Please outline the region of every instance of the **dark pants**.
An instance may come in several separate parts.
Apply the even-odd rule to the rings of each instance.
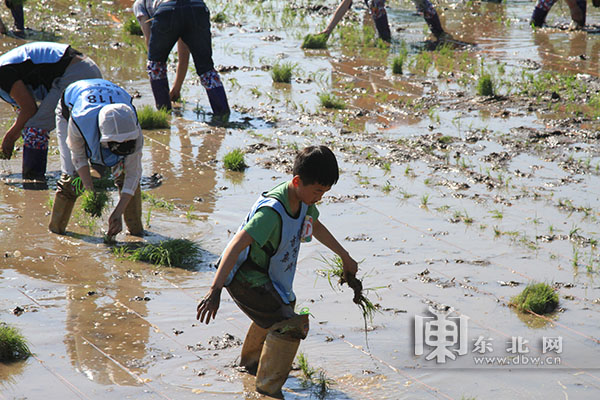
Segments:
[[[170,52],[180,37],[189,48],[198,76],[213,69],[212,50],[210,26],[210,12],[204,3],[198,0],[174,0],[161,4],[157,9],[152,21],[149,45],[148,61],[166,62]]]
[[[294,311],[295,301],[289,304],[285,304],[271,282],[259,286],[251,287],[251,285],[241,280],[236,277],[226,288],[236,304],[247,316],[259,326],[264,329],[269,329],[276,323],[296,317],[297,315]]]

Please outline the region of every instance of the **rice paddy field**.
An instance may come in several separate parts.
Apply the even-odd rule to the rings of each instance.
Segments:
[[[412,2],[393,0],[387,4],[393,43],[379,42],[364,3],[356,2],[322,49],[301,48],[306,35],[322,31],[338,4],[332,1],[208,0],[212,15],[213,59],[225,86],[232,112],[228,122],[214,120],[192,61],[178,102],[168,117],[168,128],[145,129],[142,174],[144,238],[118,234],[115,243],[105,243],[109,211],[96,218],[85,213],[78,200],[65,236],[51,234],[47,227],[60,169],[56,138],[52,133],[46,187],[22,180],[20,148],[10,160],[0,159],[0,320],[22,333],[32,354],[27,360],[0,363],[0,399],[259,399],[252,377],[237,368],[242,342],[250,322],[224,290],[216,321],[207,326],[195,320],[196,306],[212,282],[216,260],[259,194],[288,178],[296,151],[308,145],[325,144],[333,150],[341,167],[340,180],[318,205],[321,220],[360,263],[358,276],[374,309],[365,319],[350,287],[337,285],[330,252],[315,240],[302,246],[294,285],[298,309],[310,312],[311,329],[283,391],[285,399],[596,399],[600,397],[600,254],[600,128],[600,11],[589,4],[585,31],[566,31],[570,18],[565,2],[557,2],[548,16],[546,28],[533,30],[529,24],[534,2],[434,2],[443,24],[457,41],[437,47]],[[106,78],[130,91],[137,109],[155,105],[145,70],[146,52],[143,37],[127,33],[122,27],[131,17],[131,1],[65,1],[29,0],[25,3],[26,39],[66,42],[95,60]],[[555,309],[547,314],[522,311],[511,302],[530,284],[546,283],[544,296],[559,299]],[[226,168],[223,158],[235,150],[247,167],[236,171]],[[5,132],[15,119],[12,108],[0,103],[0,125]],[[0,54],[26,42],[22,38],[0,37]],[[170,247],[185,264],[169,263],[163,245],[174,239],[185,239]],[[109,187],[108,211],[119,201],[116,189]],[[168,78],[173,82],[177,55],[172,51]],[[13,20],[3,5],[0,15],[8,26]],[[273,66],[289,66],[289,70],[272,73]],[[151,249],[146,252],[126,253],[127,249]]]

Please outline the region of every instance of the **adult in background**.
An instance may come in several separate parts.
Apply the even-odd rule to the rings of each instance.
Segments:
[[[81,179],[84,189],[94,191],[90,170],[89,163],[111,167],[115,181],[120,191],[120,198],[109,218],[108,236],[114,236],[122,230],[122,216],[124,216],[130,234],[137,235],[143,234],[140,180],[142,172],[142,158],[143,138],[131,96],[123,89],[111,82],[101,79],[92,79],[77,81],[67,87],[59,104],[56,109],[57,131],[61,161],[61,177],[58,183],[49,228],[54,233],[64,234],[74,205],[80,191],[74,182],[77,176]]]
[[[572,21],[569,27],[570,30],[581,30],[585,26],[586,18],[586,0],[565,0],[565,1],[569,8]],[[546,18],[551,8],[557,0],[538,0],[534,9],[531,19],[531,24],[536,27],[542,27],[545,23]],[[595,7],[600,6],[600,0],[594,0],[593,3]]]
[[[5,0],[5,5],[10,9],[14,22],[13,33],[18,37],[24,37],[24,19],[23,4],[26,0]],[[8,30],[0,18],[0,34],[7,34]]]
[[[413,0],[418,12],[423,14],[426,22],[437,40],[451,40],[452,36],[445,32],[442,26],[438,15],[435,9],[429,0]],[[385,0],[367,0],[367,4],[379,35],[381,39],[388,42],[392,40],[385,5]],[[319,34],[331,35],[333,30],[351,6],[353,0],[342,0],[331,19],[327,27]]]
[[[193,58],[196,70],[202,85],[206,90],[212,110],[214,115],[223,116],[230,112],[225,91],[219,75],[215,70],[212,58],[212,51],[210,25],[210,14],[208,8],[202,0],[136,0],[133,7],[135,15],[141,26],[148,45],[148,59],[147,68],[154,97],[157,108],[163,108],[170,109],[172,100],[179,97],[179,91],[184,78],[190,52]],[[167,75],[167,61],[169,54],[176,42],[178,43],[179,60],[174,88],[170,92]]]
[[[11,158],[15,141],[22,135],[24,140],[23,151],[22,174],[24,179],[45,179],[49,134],[55,127],[55,109],[62,93],[70,83],[87,78],[101,78],[102,74],[96,64],[89,58],[66,44],[47,42],[33,42],[18,47],[0,56],[0,97],[13,106],[17,112],[17,119],[5,134],[2,143],[2,151],[7,158]]]

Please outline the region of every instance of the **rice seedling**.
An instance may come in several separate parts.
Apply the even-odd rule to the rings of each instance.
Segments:
[[[226,169],[232,171],[243,171],[248,167],[244,159],[244,153],[239,149],[235,149],[224,155],[223,162]]]
[[[313,381],[313,394],[319,399],[325,399],[331,388],[335,383],[334,379],[328,378],[326,371],[322,369],[319,369],[317,377]]]
[[[404,55],[400,55],[395,57],[392,61],[392,70],[393,74],[403,74],[403,66],[405,59]]]
[[[493,83],[491,76],[488,74],[484,73],[479,77],[477,85],[477,91],[478,95],[483,96],[494,96],[494,92]]]
[[[138,261],[147,262],[156,265],[171,267],[185,267],[192,266],[197,256],[199,249],[198,244],[186,239],[169,239],[155,243],[150,243],[138,244],[133,243],[115,247],[112,250],[115,256],[132,261]]]
[[[368,322],[372,322],[375,313],[379,311],[375,305],[363,294],[363,292],[380,289],[378,288],[371,288],[363,289],[362,281],[354,276],[344,277],[343,262],[339,256],[334,256],[331,260],[321,256],[321,260],[327,267],[316,271],[322,276],[326,276],[332,289],[335,290],[332,279],[337,278],[337,283],[338,289],[342,284],[346,283],[354,292],[353,302],[360,308],[364,322],[365,340],[367,337],[367,330]]]
[[[325,49],[327,46],[327,41],[329,36],[325,34],[308,34],[304,37],[303,42],[301,47],[305,49]]]
[[[227,22],[228,18],[224,11],[219,11],[212,16],[211,21],[215,23],[223,23]]]
[[[169,127],[169,123],[168,119],[169,115],[169,112],[163,109],[155,110],[152,106],[146,105],[137,110],[138,120],[142,129],[163,129]]]
[[[292,73],[295,65],[291,63],[284,63],[282,64],[275,64],[272,69],[271,74],[272,78],[274,82],[287,83],[291,82]]]
[[[148,202],[153,207],[165,209],[169,211],[173,211],[176,207],[173,203],[168,201],[161,198],[159,198],[147,192],[142,192],[142,200]]]
[[[537,314],[543,314],[552,312],[558,306],[559,298],[555,290],[549,285],[545,283],[531,283],[518,295],[512,298],[509,304],[515,307],[521,311],[530,311]]]
[[[429,195],[427,194],[425,194],[421,196],[421,202],[420,207],[423,208],[427,208],[429,203]]]
[[[2,322],[0,325],[0,362],[10,362],[25,359],[31,355],[31,353],[26,340],[19,331],[19,330]]]
[[[344,101],[331,93],[321,93],[317,96],[319,96],[320,104],[324,107],[330,109],[345,109],[346,105]]]
[[[123,26],[123,30],[128,33],[132,35],[135,35],[139,36],[143,35],[142,29],[141,28],[139,22],[135,16],[132,16],[124,22]]]
[[[308,361],[304,353],[300,352],[297,357],[296,360],[302,374],[302,380],[304,385],[311,382],[316,371],[315,369],[309,366]]]
[[[100,217],[105,209],[109,199],[108,194],[104,191],[85,191],[82,197],[82,201],[81,206],[84,211],[90,215],[94,217]]]

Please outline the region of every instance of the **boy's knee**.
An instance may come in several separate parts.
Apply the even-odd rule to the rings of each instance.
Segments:
[[[289,319],[284,320],[277,323],[273,325],[270,329],[271,332],[275,332],[281,335],[294,339],[305,339],[308,333],[309,329],[309,323],[308,314],[304,314],[300,315],[297,315]]]

